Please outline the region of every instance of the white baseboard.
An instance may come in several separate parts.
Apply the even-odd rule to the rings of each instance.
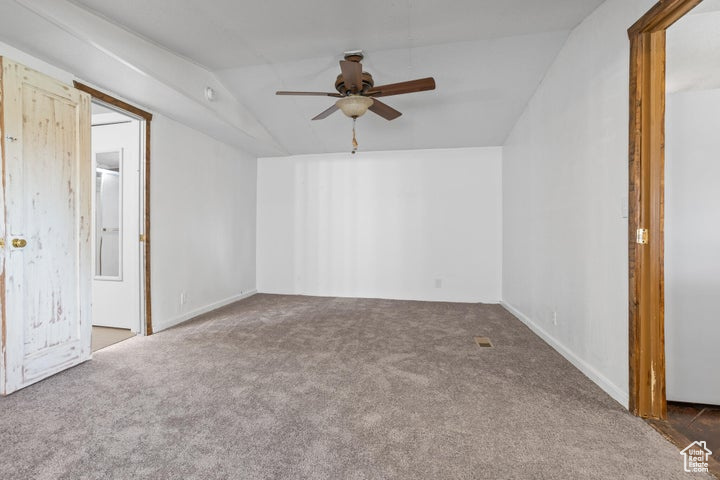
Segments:
[[[230,304],[252,296],[257,294],[257,290],[253,289],[227,298],[193,310],[182,314],[158,325],[153,322],[153,330],[155,333],[166,329],[192,319],[198,316],[209,312]]]
[[[276,289],[265,289],[259,288],[258,293],[274,295],[304,296],[322,298],[339,298],[392,300],[423,302],[433,303],[440,302],[455,303],[480,304],[499,304],[500,300],[495,297],[466,297],[440,296],[434,297],[427,295],[401,295],[385,294],[369,292],[336,292],[330,291],[326,292],[288,291],[283,291]]]
[[[602,389],[611,397],[627,409],[629,404],[629,400],[628,393],[616,385],[587,362],[579,357],[564,345],[543,329],[527,316],[512,306],[503,301],[499,304],[516,317],[532,330],[536,334],[571,363],[579,370]]]

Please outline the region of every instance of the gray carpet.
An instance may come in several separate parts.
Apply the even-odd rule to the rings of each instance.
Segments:
[[[258,295],[154,336],[137,337],[96,352],[93,360],[0,400],[0,479],[619,479],[684,479],[680,452],[642,421],[629,414],[500,306]],[[472,339],[477,335],[490,337],[496,348],[479,348]]]

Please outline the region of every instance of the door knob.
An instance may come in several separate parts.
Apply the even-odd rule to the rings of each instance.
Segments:
[[[14,248],[23,248],[27,245],[27,241],[24,239],[17,238],[13,239],[11,243]]]

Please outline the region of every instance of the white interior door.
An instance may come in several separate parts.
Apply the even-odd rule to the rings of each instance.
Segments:
[[[95,275],[93,283],[93,325],[127,329],[142,334],[141,316],[141,291],[140,278],[141,272],[140,241],[140,179],[141,123],[137,120],[122,116],[120,121],[103,123],[103,114],[93,115],[92,145],[96,168],[94,213],[95,225]]]
[[[2,361],[0,393],[7,394],[87,360],[91,357],[91,197],[92,166],[90,152],[90,96],[14,62],[3,58],[3,105],[5,153],[4,180],[5,219],[2,233],[5,240],[3,282],[5,302],[3,310],[5,355]]]

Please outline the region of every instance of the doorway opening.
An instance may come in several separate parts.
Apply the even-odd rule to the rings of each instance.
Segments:
[[[720,473],[720,382],[714,381],[713,368],[720,363],[720,324],[717,320],[717,293],[720,289],[720,227],[715,220],[720,209],[720,166],[717,161],[720,144],[720,73],[713,62],[708,61],[717,51],[720,40],[716,34],[720,29],[720,1],[702,3],[668,29],[667,42],[665,137],[665,247],[664,251],[665,305],[665,337],[667,422],[683,448],[696,440],[703,441],[710,452],[707,461],[710,472]],[[696,225],[703,225],[702,230],[696,233]]]
[[[142,121],[93,99],[92,108],[91,144],[94,169],[93,212],[93,261],[94,269],[92,293],[92,348],[93,352],[127,339],[143,331],[141,319],[140,236],[140,178]]]
[[[136,336],[152,334],[149,274],[149,151],[150,114],[108,95],[76,82],[75,87],[92,95],[92,118],[91,137],[94,178],[92,210],[93,224],[92,352]]]
[[[667,418],[664,322],[665,305],[664,292],[664,247],[665,99],[666,30],[703,0],[660,1],[633,25],[628,32],[630,40],[629,205],[629,383],[629,409],[633,414],[646,418],[663,420]]]
[[[667,30],[699,5],[703,0],[668,0],[659,2],[630,29],[630,143],[629,300],[629,406],[633,413],[644,418],[681,449],[698,440],[715,452],[720,441],[720,409],[716,407],[720,394],[711,378],[714,361],[703,358],[716,356],[717,330],[714,310],[716,274],[709,271],[720,263],[713,247],[712,228],[695,233],[698,215],[706,224],[719,200],[713,182],[715,148],[711,147],[717,133],[710,120],[716,116],[713,101],[720,105],[720,93],[695,92],[691,89],[707,85],[683,81],[688,92],[681,92],[666,80]],[[706,461],[711,472],[720,473],[720,462],[708,455]],[[690,32],[686,39],[703,39],[702,32]],[[704,74],[703,83],[713,76]],[[711,11],[713,6],[708,5],[702,11]]]

